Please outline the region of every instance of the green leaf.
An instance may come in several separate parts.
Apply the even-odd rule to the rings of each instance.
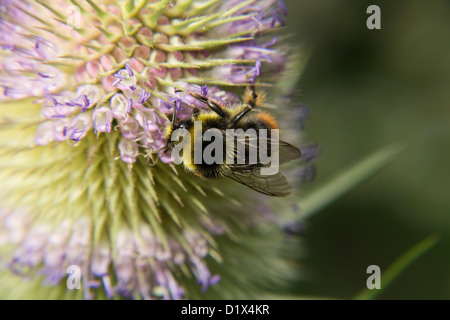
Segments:
[[[401,256],[389,267],[387,271],[381,274],[381,289],[365,289],[356,296],[355,299],[360,300],[370,300],[375,298],[391,284],[393,280],[397,277],[416,259],[422,255],[426,252],[437,243],[439,237],[432,235],[417,244]]]
[[[391,145],[380,150],[359,162],[345,171],[310,193],[306,197],[302,199],[300,206],[301,210],[301,218],[304,219],[309,217],[323,208],[375,174],[392,162],[400,152],[404,150],[404,146],[395,145]]]

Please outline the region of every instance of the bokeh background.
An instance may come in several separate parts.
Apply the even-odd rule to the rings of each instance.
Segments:
[[[326,208],[305,221],[305,233],[302,237],[307,253],[303,260],[301,273],[309,275],[295,286],[294,293],[307,295],[337,298],[352,298],[366,286],[366,270],[369,265],[379,265],[382,272],[406,251],[431,234],[440,235],[440,241],[412,264],[387,288],[377,298],[384,299],[450,299],[450,56],[450,1],[439,0],[375,1],[349,0],[286,0],[289,10],[288,27],[295,40],[310,50],[310,58],[299,85],[301,96],[300,100],[309,106],[311,114],[306,124],[307,141],[319,143],[323,151],[317,162],[317,179],[306,187],[306,192],[311,191],[352,164],[391,143],[400,142],[412,146],[391,165]],[[381,30],[367,30],[367,6],[375,4],[381,8]]]

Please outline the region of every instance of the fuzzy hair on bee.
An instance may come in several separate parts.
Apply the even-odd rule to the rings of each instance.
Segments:
[[[254,85],[246,88],[242,103],[235,107],[229,108],[222,102],[200,93],[175,88],[175,93],[184,92],[204,104],[207,108],[202,109],[196,108],[190,118],[182,120],[176,118],[176,109],[175,107],[171,125],[166,128],[166,136],[168,143],[166,147],[166,152],[171,151],[175,144],[171,139],[172,133],[178,129],[184,129],[189,133],[191,146],[190,152],[182,152],[182,162],[186,170],[202,178],[210,179],[228,177],[261,193],[271,196],[288,196],[291,192],[291,188],[284,176],[280,172],[270,175],[263,175],[261,169],[269,167],[267,162],[262,161],[259,150],[263,147],[271,157],[272,146],[276,145],[276,150],[280,164],[296,159],[301,156],[301,151],[289,143],[279,140],[278,134],[278,125],[274,117],[267,112],[255,109],[262,105],[264,98],[264,94],[257,94]],[[244,135],[239,135],[234,137],[237,143],[223,143],[221,161],[211,163],[206,161],[195,161],[194,149],[195,143],[200,143],[202,152],[214,142],[203,141],[203,134],[209,130],[214,130],[223,136],[223,142],[227,137],[227,133],[231,130],[242,132],[256,132],[256,142]],[[238,147],[239,143],[244,144],[244,162],[240,161]],[[201,134],[197,133],[195,123],[201,123]],[[262,133],[266,134],[266,140],[262,140]],[[249,161],[252,157],[252,151],[255,161]]]

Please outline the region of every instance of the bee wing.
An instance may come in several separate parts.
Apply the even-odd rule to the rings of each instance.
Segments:
[[[286,177],[279,173],[272,175],[261,175],[260,169],[246,169],[240,170],[233,171],[226,176],[259,192],[270,196],[274,196],[281,197],[289,195],[291,192],[291,186],[287,182]]]
[[[287,162],[300,158],[302,154],[301,150],[289,143],[282,140],[277,139],[273,139],[267,138],[267,145],[271,144],[272,148],[278,148],[279,158],[279,164],[281,165]],[[245,146],[246,149],[251,150],[258,150],[258,139],[252,138],[252,139],[241,137],[236,138],[238,142],[233,149],[227,147],[228,152],[231,152],[234,156],[236,161],[237,153],[236,146],[242,142]],[[257,163],[252,166],[254,167],[263,167],[267,165]]]
[[[302,154],[300,149],[284,141],[280,140],[278,140],[279,152],[279,159],[280,165],[285,163],[296,159],[301,157]]]
[[[291,192],[291,187],[284,176],[279,172],[273,175],[262,175],[260,171],[261,168],[270,166],[267,164],[259,163],[245,164],[238,164],[237,162],[238,152],[237,147],[240,143],[244,144],[246,150],[258,150],[259,143],[258,138],[251,138],[241,135],[237,137],[238,143],[229,145],[226,146],[226,152],[234,158],[233,164],[227,164],[231,171],[226,176],[261,193],[271,196],[276,196],[281,197],[289,195]],[[266,138],[266,144],[278,147],[280,165],[289,161],[299,158],[301,155],[301,151],[294,146],[286,142],[276,139]]]

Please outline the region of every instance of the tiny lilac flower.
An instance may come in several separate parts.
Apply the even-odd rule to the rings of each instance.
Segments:
[[[146,103],[151,96],[151,93],[147,92],[143,89],[142,88],[142,92],[140,97],[138,101],[138,104],[142,106]]]
[[[92,120],[89,114],[83,113],[82,113],[73,118],[70,124],[67,135],[68,135],[69,139],[73,140],[74,141],[79,141],[84,138],[92,126]]]
[[[121,133],[125,139],[132,140],[136,139],[138,136],[139,129],[139,125],[137,121],[133,118],[129,118],[124,121],[121,122],[120,127]]]
[[[131,110],[128,99],[122,94],[118,93],[111,97],[111,99],[110,106],[112,114],[113,117],[117,119],[122,120],[126,119],[131,111]]]
[[[70,124],[71,120],[67,118],[62,118],[64,119],[59,119],[55,121],[53,121],[53,139],[60,142],[68,139],[68,134],[67,134]]]
[[[203,96],[207,96],[208,94],[208,87],[205,85],[201,87],[201,93]]]
[[[94,129],[96,132],[105,132],[109,133],[111,130],[112,122],[113,116],[112,118],[112,113],[109,107],[103,106],[99,108],[97,108],[93,113]]]
[[[129,66],[129,64],[126,69],[120,69],[114,76],[117,80],[112,84],[121,90],[125,92],[133,92],[136,88],[137,79]]]
[[[141,109],[136,112],[136,114],[135,118],[139,124],[146,132],[150,132],[159,130],[159,128],[157,120],[158,118],[154,111],[150,109],[144,110]]]
[[[136,142],[127,140],[125,139],[121,139],[121,140],[118,147],[120,154],[120,158],[126,163],[131,164],[135,162],[138,155],[138,146]]]

